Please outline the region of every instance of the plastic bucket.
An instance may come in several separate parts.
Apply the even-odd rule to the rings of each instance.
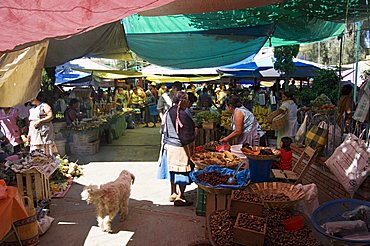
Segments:
[[[296,231],[302,229],[304,226],[304,218],[301,216],[299,215],[288,218],[281,223],[284,225],[285,230],[290,231]]]
[[[66,139],[61,139],[63,140],[55,140],[55,142],[58,152],[61,156],[64,156],[66,153],[66,141],[67,143]]]
[[[250,176],[252,182],[266,182],[270,181],[270,175],[272,167],[272,160],[261,160],[247,159],[249,160],[249,164]]]

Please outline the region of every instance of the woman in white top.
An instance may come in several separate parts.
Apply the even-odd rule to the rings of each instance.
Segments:
[[[277,131],[277,146],[281,142],[281,138],[284,137],[293,137],[295,136],[298,129],[297,113],[298,109],[293,96],[291,93],[287,92],[282,92],[282,103],[280,107],[276,112],[275,115],[283,114],[286,110],[287,112],[287,123],[285,127]]]
[[[38,149],[42,150],[47,154],[51,155],[57,151],[54,141],[54,131],[52,122],[53,116],[52,109],[48,104],[41,102],[39,96],[36,98],[31,100],[31,103],[34,107],[30,109],[30,114],[29,119],[30,123],[28,136],[28,140],[30,144],[30,151]]]

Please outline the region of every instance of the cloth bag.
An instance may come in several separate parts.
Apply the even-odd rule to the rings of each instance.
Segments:
[[[361,139],[362,136],[359,138],[353,134],[348,134],[348,135],[342,144],[337,148],[333,154],[325,163],[330,170],[333,174],[343,186],[348,193],[353,197],[354,194],[365,179],[366,179],[370,172],[369,157],[370,159],[370,151],[365,142]]]
[[[314,148],[322,147],[325,146],[326,143],[328,138],[328,129],[327,124],[323,121],[321,122],[320,122],[318,126],[312,126],[308,132],[307,132],[305,141],[305,145]]]
[[[307,125],[307,121],[308,115],[306,114],[302,123],[296,134],[295,138],[296,142],[302,143],[304,139],[306,132]]]

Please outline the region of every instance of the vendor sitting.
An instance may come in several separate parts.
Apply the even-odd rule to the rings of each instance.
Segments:
[[[258,127],[258,123],[252,112],[243,106],[240,98],[234,95],[230,95],[226,101],[226,108],[232,115],[232,126],[233,132],[228,135],[220,140],[220,142],[228,142],[233,139],[235,139],[235,145],[247,143],[252,146],[258,145],[259,139],[258,130],[257,132]]]
[[[71,99],[67,108],[64,113],[64,117],[66,122],[68,126],[71,126],[74,121],[78,119],[79,119],[79,115],[77,110],[79,107],[79,103],[78,99],[74,98],[72,99]]]

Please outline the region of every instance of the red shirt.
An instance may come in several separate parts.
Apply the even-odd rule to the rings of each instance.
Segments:
[[[283,170],[292,170],[292,151],[287,151],[284,149],[280,149],[280,168]]]

